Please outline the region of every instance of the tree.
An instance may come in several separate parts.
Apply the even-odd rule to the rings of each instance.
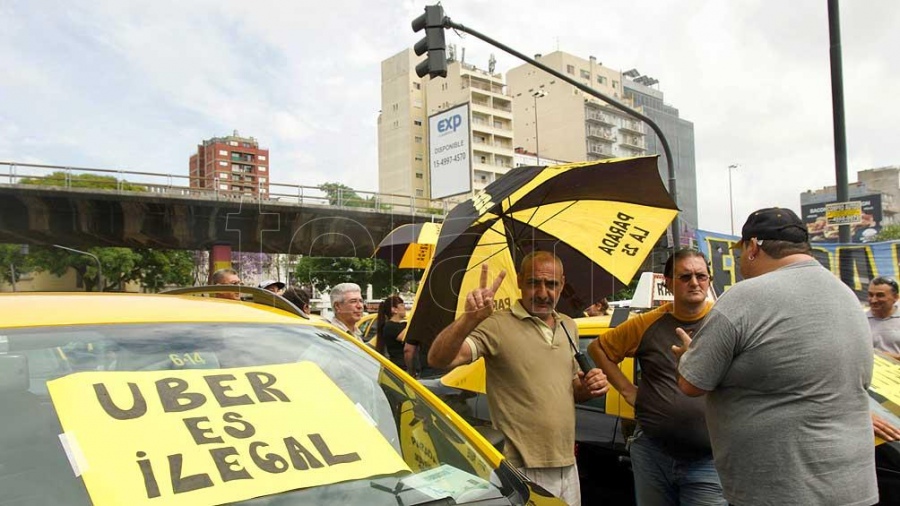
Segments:
[[[354,189],[346,185],[339,183],[325,183],[317,187],[325,193],[330,205],[346,207],[356,207],[376,209],[390,209],[390,206],[385,204],[378,204],[377,199],[374,195],[367,198],[358,195]]]
[[[193,284],[195,264],[195,254],[191,251],[142,249],[136,251],[140,259],[136,266],[142,287],[151,292],[157,292],[170,285],[188,286]]]
[[[31,270],[26,253],[27,247],[23,245],[13,244],[0,244],[0,282],[4,282],[13,284],[19,280],[23,274]]]
[[[123,180],[121,181],[111,176],[98,175],[89,173],[83,174],[68,174],[63,171],[56,171],[47,176],[39,178],[35,177],[25,177],[20,180],[20,184],[47,186],[66,186],[67,176],[69,183],[69,187],[76,188],[109,189],[115,190],[120,188],[126,191],[148,191],[145,186],[134,184]]]
[[[192,252],[186,251],[172,251],[148,249],[133,250],[129,248],[105,247],[90,248],[86,252],[96,256],[99,260],[102,268],[103,286],[98,286],[97,260],[88,255],[46,246],[32,247],[29,256],[29,264],[35,270],[40,272],[45,271],[57,276],[63,276],[70,268],[74,269],[84,285],[86,291],[120,289],[125,283],[138,282],[145,289],[156,292],[168,285],[191,285],[194,265]]]
[[[382,297],[408,287],[415,279],[416,272],[408,269],[401,270],[389,263],[379,259],[367,258],[347,258],[303,257],[297,261],[294,271],[294,278],[296,282],[313,287],[320,291],[344,282],[352,282],[358,284],[365,291],[366,285],[372,284],[375,297]]]
[[[900,239],[900,224],[891,224],[882,227],[879,233],[875,236],[875,241],[881,241],[896,240]]]

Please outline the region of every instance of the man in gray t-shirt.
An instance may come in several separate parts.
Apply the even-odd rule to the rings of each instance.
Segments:
[[[774,208],[753,212],[742,229],[739,263],[744,279],[720,298],[693,339],[679,331],[685,347],[672,347],[679,359],[679,385],[687,395],[707,394],[707,421],[716,464],[728,502],[739,505],[767,504],[870,505],[878,502],[871,422],[866,391],[872,378],[873,357],[867,322],[852,291],[810,256],[807,228],[791,210]]]

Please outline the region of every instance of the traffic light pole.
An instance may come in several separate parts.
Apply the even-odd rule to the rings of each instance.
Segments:
[[[590,87],[586,86],[543,64],[475,30],[453,21],[446,15],[443,19],[443,27],[455,29],[467,33],[488,43],[574,86],[580,90],[604,101],[627,114],[636,118],[649,125],[660,140],[666,159],[668,174],[669,192],[673,202],[677,205],[676,179],[671,151],[667,140],[661,129],[653,120],[610,97],[606,96]],[[677,216],[672,226],[673,249],[680,248],[680,234]]]

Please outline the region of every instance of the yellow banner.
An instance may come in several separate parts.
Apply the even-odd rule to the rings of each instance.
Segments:
[[[64,437],[94,505],[212,505],[228,503],[280,492],[411,470],[401,457],[340,389],[312,362],[232,369],[128,372],[81,372],[48,382],[51,397],[65,433]]]
[[[873,375],[870,390],[878,394],[887,400],[891,405],[891,411],[896,415],[900,416],[900,363],[887,356],[875,352],[874,360]]]

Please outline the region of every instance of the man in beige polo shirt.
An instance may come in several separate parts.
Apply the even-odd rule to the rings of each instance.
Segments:
[[[533,481],[570,504],[580,505],[580,488],[574,454],[575,432],[575,403],[605,394],[609,387],[603,371],[595,368],[585,374],[579,370],[566,334],[577,342],[577,327],[571,319],[556,312],[555,307],[565,283],[562,263],[551,252],[537,251],[524,257],[517,280],[522,296],[510,309],[493,312],[493,297],[506,275],[502,271],[489,288],[487,265],[483,265],[480,287],[467,294],[464,314],[440,333],[432,345],[428,357],[430,366],[441,368],[456,367],[484,356],[487,373],[487,395],[493,423],[505,436],[504,453],[510,464],[518,468]]]

